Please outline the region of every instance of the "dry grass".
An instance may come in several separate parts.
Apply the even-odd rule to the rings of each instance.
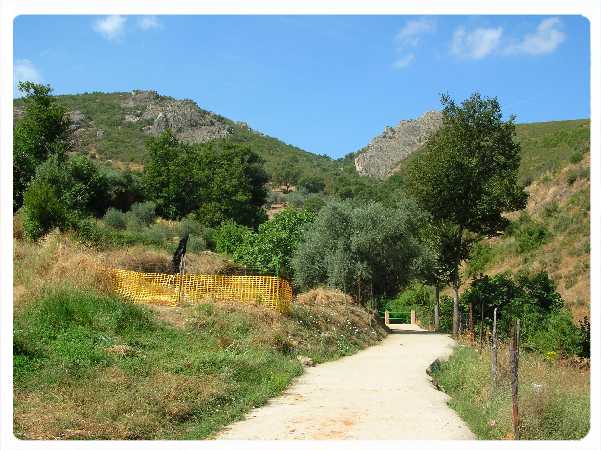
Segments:
[[[15,304],[19,304],[23,299],[39,296],[43,289],[49,285],[59,285],[66,284],[74,288],[91,289],[100,292],[110,292],[109,280],[104,271],[105,268],[113,267],[146,272],[170,273],[172,255],[165,251],[149,249],[139,245],[126,248],[101,251],[88,247],[74,240],[68,235],[55,230],[36,243],[14,238],[14,276],[13,280]],[[207,251],[199,253],[188,253],[186,257],[186,273],[221,274],[232,274],[241,272],[239,266],[220,255]]]
[[[326,306],[336,304],[350,304],[356,301],[349,295],[337,289],[321,288],[317,288],[298,295],[296,301],[301,304]]]
[[[590,189],[590,181],[588,175],[590,167],[590,154],[585,153],[582,160],[575,164],[569,164],[556,173],[549,172],[535,181],[528,187],[529,199],[526,210],[533,219],[547,228],[551,236],[542,246],[529,252],[518,253],[514,237],[494,238],[486,241],[495,253],[494,260],[485,270],[489,275],[507,271],[516,272],[523,270],[531,272],[545,270],[557,284],[557,288],[577,321],[590,314],[590,213],[587,206]],[[507,216],[513,220],[518,218],[519,212]],[[575,180],[569,181],[575,174],[579,174]]]
[[[587,433],[590,420],[590,372],[588,366],[574,359],[557,361],[538,354],[521,351],[519,365],[519,405],[521,421],[520,429],[523,439],[580,439]],[[433,376],[437,384],[452,397],[450,404],[468,424],[480,439],[512,439],[510,372],[508,347],[502,344],[498,351],[498,384],[493,393],[491,382],[490,369],[491,356],[488,347],[481,351],[476,347],[471,347],[467,341],[463,341],[461,346],[450,359],[434,372]]]

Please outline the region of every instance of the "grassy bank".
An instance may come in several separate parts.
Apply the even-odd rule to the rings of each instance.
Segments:
[[[262,307],[234,302],[207,302],[178,308],[135,305],[111,294],[100,269],[103,263],[145,265],[162,264],[166,254],[141,249],[115,250],[105,253],[84,247],[59,234],[52,234],[36,245],[15,241],[15,284],[16,294],[14,330],[14,424],[17,437],[25,439],[200,439],[210,437],[221,428],[284,390],[294,377],[302,373],[301,360],[318,363],[353,353],[380,340],[386,333],[367,311],[342,294],[330,291],[315,291],[300,297],[286,316]],[[208,255],[196,255],[199,270],[219,269],[218,261]]]
[[[522,352],[520,356],[519,377],[519,403],[521,422],[521,439],[546,440],[582,439],[588,432],[590,420],[590,407],[589,370],[585,367],[579,368],[576,361],[553,361],[539,354]],[[435,383],[451,397],[449,404],[469,426],[479,439],[493,440],[500,439],[512,439],[511,396],[507,347],[501,347],[498,354],[499,380],[497,388],[491,393],[490,353],[487,349],[481,353],[469,346],[460,346],[448,361],[435,368],[432,374]]]

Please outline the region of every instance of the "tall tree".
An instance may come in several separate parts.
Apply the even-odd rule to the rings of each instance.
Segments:
[[[50,95],[52,91],[50,86],[27,81],[18,83],[18,88],[24,95],[25,111],[23,116],[17,121],[14,127],[13,162],[13,211],[19,209],[23,203],[23,196],[27,186],[35,174],[36,167],[42,163],[50,156],[54,154],[64,154],[70,147],[71,136],[70,127],[70,121],[65,108],[61,105]]]
[[[444,231],[445,241],[444,265],[450,267],[450,282],[454,290],[453,333],[458,333],[459,315],[459,288],[461,284],[460,264],[467,259],[472,245],[483,237],[496,235],[503,232],[509,222],[502,213],[523,209],[526,203],[527,194],[518,182],[518,172],[520,161],[520,145],[513,140],[515,133],[514,117],[503,120],[500,104],[496,98],[484,98],[475,93],[458,106],[447,94],[440,97],[443,108],[443,125],[427,142],[423,150],[407,168],[407,188],[422,208],[430,212],[435,226]]]
[[[148,198],[156,202],[158,214],[166,218],[177,219],[193,212],[202,223],[211,226],[216,226],[230,218],[240,224],[255,227],[267,218],[262,206],[266,198],[265,184],[267,180],[262,161],[248,146],[224,142],[189,145],[178,141],[169,130],[158,137],[150,140],[147,145],[149,160],[145,165],[143,178]]]

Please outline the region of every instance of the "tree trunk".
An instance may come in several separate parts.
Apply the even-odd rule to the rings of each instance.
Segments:
[[[453,287],[454,294],[453,305],[453,335],[457,335],[459,331],[459,294],[458,290],[459,288],[458,284],[454,284]]]
[[[440,298],[440,289],[438,285],[436,285],[435,288],[435,295],[434,316],[434,327],[435,331],[438,331],[440,326],[439,306]]]

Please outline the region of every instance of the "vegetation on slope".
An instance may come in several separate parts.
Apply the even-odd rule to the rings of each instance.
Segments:
[[[545,270],[556,283],[559,291],[577,320],[589,315],[590,295],[590,158],[589,152],[572,155],[571,161],[561,169],[544,174],[528,186],[529,200],[525,211],[512,215],[512,223],[504,236],[481,242],[473,251],[465,273],[468,277],[482,273],[493,274],[506,271],[518,272],[524,270],[530,271]]]
[[[590,422],[590,401],[589,370],[586,364],[561,363],[537,353],[522,352],[520,356],[519,376],[520,382],[519,392],[520,398],[519,406],[521,421],[520,429],[521,439],[552,440],[581,439],[588,433]],[[465,344],[459,347],[448,361],[434,368],[432,375],[435,383],[451,397],[449,404],[468,425],[478,438],[487,440],[512,439],[510,370],[507,346],[503,345],[498,350],[498,384],[495,390],[491,391],[490,352],[486,347],[482,352]]]
[[[384,330],[365,309],[343,294],[330,293],[325,304],[318,301],[319,295],[306,297],[295,303],[287,317],[266,308],[232,302],[208,302],[180,308],[165,308],[134,305],[112,295],[100,270],[103,260],[129,259],[126,250],[102,254],[75,243],[59,233],[53,233],[37,244],[17,243],[15,258],[17,292],[21,292],[15,311],[14,350],[15,427],[17,436],[30,439],[196,439],[209,437],[227,423],[239,419],[251,408],[282,392],[294,377],[302,373],[301,356],[317,363],[352,353],[383,338]],[[149,254],[151,262],[157,257]]]

